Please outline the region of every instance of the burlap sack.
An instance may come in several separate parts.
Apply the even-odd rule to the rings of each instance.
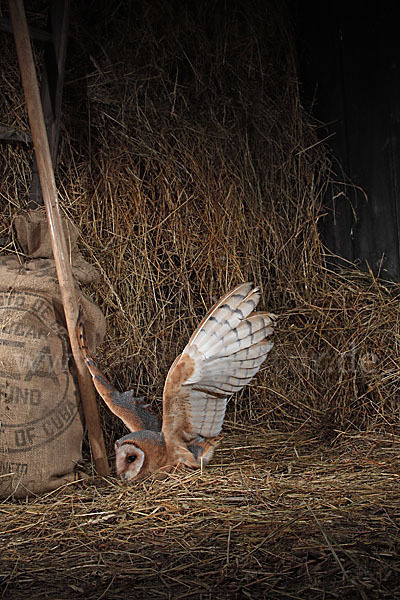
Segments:
[[[51,248],[45,216],[42,212],[31,212],[16,219],[17,236],[26,254],[36,258],[22,262],[17,256],[0,256],[0,496],[22,497],[52,490],[74,478],[74,469],[81,456],[83,429],[79,393],[73,373],[73,363]],[[83,307],[89,345],[93,351],[102,340],[105,332],[105,321],[100,309],[79,292],[80,301]],[[86,263],[75,247],[77,235],[75,227],[67,226],[66,231],[70,246],[74,275],[77,280],[86,283],[96,276],[96,270]]]

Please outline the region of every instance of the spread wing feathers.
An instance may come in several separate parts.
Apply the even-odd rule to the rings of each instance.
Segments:
[[[86,365],[92,377],[94,385],[97,391],[112,412],[121,419],[131,432],[138,431],[145,429],[157,431],[161,431],[161,422],[144,401],[144,398],[136,398],[132,390],[121,393],[115,388],[111,384],[98,368],[91,355],[88,348],[84,329],[82,308],[80,308],[76,326],[76,333],[80,350]]]
[[[194,436],[201,436],[207,438],[217,436],[221,430],[228,398],[232,394],[242,389],[254,377],[274,344],[267,339],[273,332],[275,315],[262,312],[251,314],[257,305],[260,297],[258,288],[253,288],[249,282],[237,287],[226,295],[210,310],[190,339],[181,356],[176,359],[169,372],[165,383],[163,402],[163,429],[166,439],[176,439],[181,428],[188,439]]]

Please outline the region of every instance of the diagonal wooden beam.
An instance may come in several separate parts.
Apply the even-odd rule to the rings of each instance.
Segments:
[[[27,24],[22,0],[9,0],[10,11],[18,59],[28,112],[44,201],[46,211],[59,284],[72,351],[77,369],[78,381],[94,460],[97,471],[100,475],[109,475],[109,470],[94,388],[88,371],[80,353],[75,328],[78,312],[77,300],[70,262],[59,209],[58,198],[47,134],[43,114]]]

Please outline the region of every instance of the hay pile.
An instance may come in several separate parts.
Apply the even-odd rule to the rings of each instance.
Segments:
[[[190,3],[160,2],[78,3],[73,8],[65,93],[65,109],[57,178],[64,213],[82,228],[81,250],[102,274],[98,282],[86,291],[104,309],[108,324],[107,340],[98,355],[100,365],[119,389],[132,388],[158,405],[165,374],[207,308],[229,287],[247,279],[262,286],[263,306],[279,314],[276,347],[256,381],[230,404],[225,438],[212,467],[203,474],[175,475],[168,482],[152,483],[127,491],[116,482],[90,482],[73,486],[26,506],[3,504],[7,519],[3,575],[7,598],[29,589],[38,594],[48,580],[47,568],[54,569],[55,578],[48,590],[48,598],[122,598],[130,586],[142,598],[153,584],[155,597],[350,598],[395,597],[398,502],[399,351],[398,286],[375,280],[371,273],[329,271],[317,226],[324,213],[322,202],[331,174],[329,160],[317,137],[316,126],[301,108],[288,14],[276,2]],[[10,234],[13,215],[25,207],[31,167],[30,147],[1,145],[1,234],[7,252],[19,252]],[[1,99],[4,125],[28,129],[11,37],[3,36]],[[109,452],[116,436],[125,432],[120,423],[102,410]],[[30,18],[40,22],[42,13],[30,11]]]

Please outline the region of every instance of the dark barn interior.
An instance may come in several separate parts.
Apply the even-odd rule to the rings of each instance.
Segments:
[[[297,2],[295,8],[301,82],[306,105],[325,126],[324,131],[326,142],[338,160],[343,171],[342,179],[348,185],[341,192],[333,185],[326,202],[330,213],[323,227],[323,235],[331,251],[365,269],[366,261],[374,272],[386,278],[399,280],[399,210],[398,206],[399,166],[399,126],[398,109],[400,101],[399,76],[399,43],[393,3],[361,2],[310,2]],[[336,169],[336,176],[340,181],[340,170]]]
[[[398,193],[399,55],[394,3],[273,0],[182,2],[172,0],[71,3],[67,0],[28,0],[24,2],[37,71],[61,211],[65,222],[71,268],[85,310],[92,351],[100,368],[116,387],[144,397],[160,415],[163,384],[169,368],[208,309],[220,296],[239,283],[252,280],[261,290],[260,308],[278,315],[273,348],[255,379],[229,401],[221,440],[211,463],[203,470],[178,469],[161,481],[151,478],[127,485],[115,475],[114,442],[128,431],[99,399],[100,418],[111,474],[100,476],[76,384],[64,315],[49,243],[38,244],[27,234],[30,224],[44,216],[40,182],[8,2],[0,0],[0,515],[0,594],[2,598],[120,600],[128,595],[139,598],[375,600],[400,598],[399,274],[400,270]],[[37,298],[31,287],[15,294],[21,278],[36,274],[43,280],[50,274],[54,325],[41,316],[40,328],[16,327],[13,318],[19,308],[10,298]],[[28,457],[36,455],[50,467],[63,459],[70,462],[71,477],[39,492],[40,481],[26,483]],[[33,357],[26,375],[10,375],[7,365],[13,342]],[[59,411],[60,382],[68,371],[73,397]],[[44,351],[53,326],[58,359]],[[35,437],[40,423],[48,436],[38,451]],[[61,435],[72,431],[74,418],[74,455]],[[48,408],[38,402],[47,388],[50,398]]]

